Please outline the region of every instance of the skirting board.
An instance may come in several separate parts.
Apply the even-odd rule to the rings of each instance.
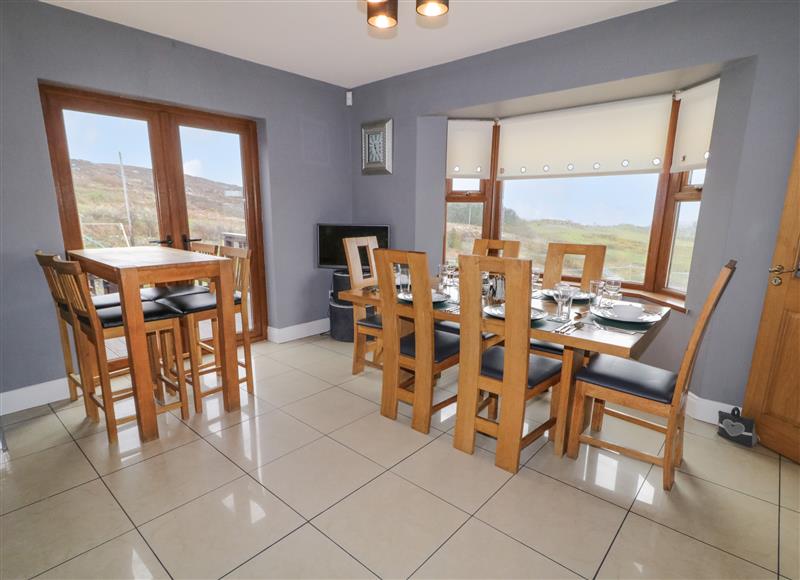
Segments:
[[[717,424],[719,419],[718,412],[721,411],[730,412],[734,405],[729,404],[702,398],[689,391],[687,403],[687,414],[691,417],[697,420],[713,424]]]
[[[50,381],[20,388],[5,392],[0,393],[0,415],[3,415],[66,399],[70,396],[66,378],[61,378]]]
[[[268,339],[270,342],[281,343],[289,342],[295,340],[324,333],[330,331],[330,319],[326,318],[287,327],[281,328],[268,327]]]

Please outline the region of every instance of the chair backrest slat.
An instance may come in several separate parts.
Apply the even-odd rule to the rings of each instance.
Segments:
[[[220,256],[220,246],[213,244],[201,242],[191,242],[190,249],[191,251],[215,256]]]
[[[582,290],[587,291],[591,280],[597,280],[602,278],[606,251],[606,245],[549,243],[547,252],[543,276],[543,288],[552,288],[562,280],[565,257],[571,255],[584,255],[584,261],[580,284]]]
[[[53,266],[70,308],[74,315],[87,320],[94,326],[99,327],[99,322],[94,305],[91,298],[87,274],[83,272],[80,263],[73,261],[66,261],[56,256],[53,261]]]
[[[700,345],[711,318],[736,268],[736,260],[730,260],[721,270],[708,296],[696,322],[682,360],[673,397],[673,405],[678,405],[688,388]]]
[[[68,301],[53,264],[54,261],[57,256],[54,254],[48,254],[38,250],[34,253],[37,260],[42,269],[52,297],[57,306],[68,308]]]
[[[252,253],[250,249],[225,246],[219,247],[219,255],[233,260],[234,291],[241,292],[243,302],[249,292],[250,280],[250,261]]]
[[[515,240],[474,239],[472,254],[482,256],[495,256],[509,258],[518,258],[520,249],[520,241]]]
[[[368,236],[364,237],[354,237],[342,239],[348,268],[351,289],[358,289],[363,287],[377,284],[377,278],[374,254],[375,250],[378,249],[378,241],[376,236]],[[364,274],[364,265],[361,259],[360,248],[365,248],[369,270],[369,274],[365,279]]]

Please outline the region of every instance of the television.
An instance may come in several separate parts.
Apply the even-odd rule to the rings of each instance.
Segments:
[[[347,263],[344,250],[343,239],[353,237],[376,236],[380,248],[388,248],[390,239],[390,229],[388,225],[357,225],[335,224],[317,224],[317,267],[338,269],[347,268]],[[362,258],[362,263],[367,263]]]

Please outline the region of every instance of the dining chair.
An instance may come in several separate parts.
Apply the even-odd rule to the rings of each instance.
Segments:
[[[352,374],[358,374],[364,371],[365,366],[380,368],[382,353],[382,324],[380,314],[376,312],[368,312],[367,308],[353,304],[354,336]],[[358,289],[377,285],[377,277],[375,267],[374,251],[378,248],[377,236],[347,238],[343,240],[344,249],[346,258],[351,289]],[[362,248],[367,258],[369,271],[368,276],[364,277],[364,265],[361,258]],[[367,359],[367,353],[372,353],[372,360]]]
[[[463,255],[459,257],[461,331],[458,401],[453,447],[470,454],[474,452],[476,434],[480,433],[497,439],[495,465],[513,473],[518,470],[521,450],[535,441],[556,424],[555,406],[562,365],[560,361],[531,354],[529,350],[531,274],[531,260]],[[481,289],[483,272],[503,275],[505,279],[505,318],[501,321],[492,318],[492,331],[503,338],[503,345],[486,347],[481,335],[490,329],[483,315]],[[526,402],[553,387],[550,418],[523,436]],[[487,408],[487,417],[480,415]]]
[[[116,402],[133,396],[133,388],[129,387],[113,391],[104,341],[125,335],[122,307],[96,309],[91,299],[87,275],[78,262],[62,260],[55,256],[52,264],[71,314],[86,407],[89,418],[94,421],[99,421],[99,408],[103,409],[109,443],[116,443],[118,425],[137,420],[136,414],[117,418],[114,406]],[[142,305],[154,392],[157,403],[156,410],[159,414],[180,407],[182,419],[188,419],[188,399],[183,373],[179,373],[176,381],[172,381],[162,370],[171,364],[159,347],[161,333],[171,333],[173,352],[181,352],[182,339],[178,312],[152,301],[142,301]],[[178,400],[171,403],[166,402],[165,388],[178,396]],[[97,382],[101,392],[99,398],[96,392]]]
[[[381,311],[383,326],[383,359],[381,415],[396,420],[399,400],[412,405],[412,428],[423,433],[429,433],[432,414],[454,403],[456,399],[455,395],[433,404],[434,379],[445,370],[459,363],[459,336],[434,329],[433,308],[427,256],[424,252],[378,249],[374,251],[381,300]],[[398,302],[394,270],[395,264],[407,266],[412,290],[412,304]],[[406,333],[407,324],[404,320],[413,319],[413,331]],[[406,371],[413,376],[401,380],[401,371]]]
[[[518,258],[520,249],[520,241],[515,240],[474,239],[472,254],[483,256],[495,256],[511,258]]]
[[[217,297],[215,292],[208,292],[161,298],[156,301],[182,314],[182,326],[187,338],[190,365],[186,378],[192,384],[195,412],[202,413],[202,398],[224,390],[221,384],[208,389],[202,389],[201,377],[207,374],[220,374],[222,367],[216,330],[218,317],[217,310]],[[248,393],[254,393],[249,313],[250,267],[251,250],[244,248],[224,247],[220,248],[220,256],[233,260],[234,314],[238,313],[241,319],[244,360],[237,360],[238,366],[245,369],[244,376],[240,376],[239,383],[246,383]],[[212,335],[209,341],[201,340],[200,325],[202,321],[210,321],[212,325]],[[203,362],[204,351],[215,356],[213,361]]]
[[[576,374],[575,394],[572,406],[567,455],[572,458],[577,458],[581,442],[661,466],[663,470],[663,488],[668,491],[673,486],[675,469],[682,464],[685,415],[689,384],[699,348],[711,317],[736,268],[736,260],[731,260],[723,267],[714,284],[698,317],[677,373],[610,355],[598,355]],[[660,457],[624,447],[583,433],[586,418],[591,409],[591,427],[593,431],[601,431],[605,414],[665,434],[664,455]],[[615,409],[605,408],[608,402],[668,419],[666,426]]]

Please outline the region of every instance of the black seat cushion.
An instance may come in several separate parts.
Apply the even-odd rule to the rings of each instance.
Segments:
[[[209,289],[205,286],[194,284],[178,284],[159,287],[145,288],[141,290],[141,295],[143,300],[156,300],[170,297],[197,294],[208,293]]]
[[[121,304],[119,293],[109,293],[111,294],[96,295],[92,296],[92,301],[96,309],[100,309],[117,306]]]
[[[380,315],[373,314],[362,319],[357,322],[358,325],[376,329],[382,329],[382,321]]]
[[[543,341],[535,339],[531,339],[531,347],[532,349],[546,352],[558,355],[563,355],[564,347],[563,345],[555,343]]]
[[[216,307],[216,294],[207,293],[190,294],[166,297],[156,300],[157,303],[162,304],[183,314],[190,314],[215,309]]]
[[[561,372],[562,365],[561,361],[545,357],[534,355],[529,355],[528,387],[531,388]],[[503,380],[504,356],[504,347],[500,346],[495,346],[485,351],[482,358],[482,365],[481,374],[485,376],[498,380]]]
[[[439,331],[446,332],[457,335],[460,334],[460,324],[456,322],[450,321],[434,321],[434,329]]]
[[[459,353],[460,345],[460,341],[459,336],[450,333],[434,330],[434,362],[439,363]],[[400,353],[411,358],[415,358],[415,333],[404,336],[400,340]]]
[[[671,402],[677,379],[677,375],[672,372],[635,361],[609,355],[598,355],[585,367],[576,374],[576,379],[582,381],[666,404]]]
[[[175,318],[181,314],[170,307],[151,301],[142,301],[142,306],[145,322]],[[122,326],[123,322],[122,309],[120,306],[97,309],[97,315],[103,328],[110,328]]]

